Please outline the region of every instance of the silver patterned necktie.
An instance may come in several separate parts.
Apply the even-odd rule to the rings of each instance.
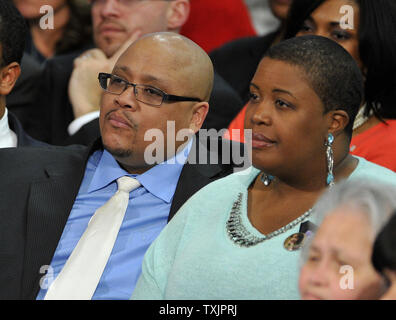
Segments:
[[[88,224],[88,226],[75,247],[60,273],[51,284],[44,298],[46,300],[88,300],[92,298],[109,258],[115,242],[127,208],[129,200],[129,193],[140,186],[139,180],[126,176],[117,179],[118,188],[117,192],[101,207],[97,209]]]

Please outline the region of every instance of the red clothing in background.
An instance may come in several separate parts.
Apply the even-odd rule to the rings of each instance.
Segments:
[[[186,23],[181,29],[180,33],[200,45],[207,53],[229,41],[243,37],[257,35],[248,10],[243,0],[190,0],[191,6],[190,15]]]
[[[244,130],[244,120],[246,112],[247,105],[246,104],[243,108],[234,119],[233,119],[228,128],[228,132],[224,133],[224,138],[231,140],[242,142],[246,142],[244,140],[243,128]],[[237,132],[233,136],[231,131],[234,129],[239,129],[241,134],[237,135]],[[229,137],[232,135],[232,139]]]
[[[385,124],[381,122],[373,127],[353,137],[350,146],[350,153],[364,158],[367,160],[375,163],[390,169],[396,172],[396,120],[387,120]]]

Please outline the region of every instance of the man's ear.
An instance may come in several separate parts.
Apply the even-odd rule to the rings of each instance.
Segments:
[[[329,120],[328,133],[332,133],[335,136],[337,136],[344,131],[348,124],[349,124],[350,120],[348,113],[344,110],[333,110],[329,112],[328,117],[329,115]]]
[[[178,31],[186,22],[189,16],[190,12],[190,4],[189,0],[176,0],[170,2],[169,5],[168,12],[167,10],[168,31]]]
[[[190,129],[194,131],[194,133],[197,133],[202,126],[203,123],[206,117],[209,110],[209,106],[208,102],[199,102],[193,106],[192,113],[192,117],[190,123]]]
[[[5,96],[9,94],[12,90],[21,72],[21,70],[20,65],[16,62],[12,62],[6,66],[2,67],[0,73],[0,95]]]

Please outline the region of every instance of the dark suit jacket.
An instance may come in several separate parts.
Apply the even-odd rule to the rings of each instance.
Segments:
[[[8,121],[10,129],[16,134],[17,138],[17,147],[24,147],[28,146],[35,147],[42,147],[47,146],[47,144],[43,142],[35,140],[27,134],[26,133],[23,129],[21,124],[15,115],[9,111],[8,114]]]
[[[68,97],[68,84],[73,68],[73,62],[78,54],[71,54],[56,57],[47,61],[41,77],[41,83],[38,100],[36,105],[32,110],[29,122],[24,129],[33,137],[39,140],[56,145],[67,145],[74,143],[87,145],[92,142],[100,135],[98,123],[97,119],[88,124],[86,128],[81,128],[82,132],[78,132],[74,137],[70,137],[67,131],[68,125],[74,120],[74,116],[71,104]],[[243,106],[242,102],[238,95],[219,74],[215,73],[213,91],[209,102],[210,106],[209,112],[202,127],[207,129],[214,128],[218,130],[227,128],[232,119],[236,116]]]
[[[216,72],[238,93],[244,104],[248,101],[249,85],[254,75],[258,65],[263,56],[277,36],[277,32],[273,32],[268,35],[242,38],[228,43],[210,53],[209,55],[212,61]]]
[[[40,280],[45,274],[39,272],[42,266],[49,265],[51,261],[76,197],[83,178],[89,154],[102,147],[99,140],[92,147],[75,146],[43,148],[9,148],[0,150],[0,174],[3,182],[0,187],[0,299],[35,299],[38,293]],[[201,188],[211,182],[227,175],[233,171],[233,164],[202,164],[198,165],[186,163],[183,168],[175,192],[170,211],[169,220],[185,201],[193,194]]]
[[[29,121],[25,127],[26,132],[36,139],[52,144],[61,145],[68,136],[67,127],[74,118],[73,111],[68,98],[68,81],[71,75],[74,60],[79,54],[73,53],[55,57],[46,61],[41,75],[36,106],[32,108]]]

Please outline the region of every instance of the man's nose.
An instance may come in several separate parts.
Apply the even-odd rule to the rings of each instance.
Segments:
[[[123,91],[120,95],[116,95],[115,98],[115,102],[121,107],[130,109],[136,111],[138,107],[138,104],[135,96],[134,87],[130,86],[128,88]]]
[[[110,16],[114,16],[118,15],[120,11],[119,6],[119,4],[117,0],[105,0],[103,4],[101,5],[101,9],[100,11],[102,16],[106,17]]]

